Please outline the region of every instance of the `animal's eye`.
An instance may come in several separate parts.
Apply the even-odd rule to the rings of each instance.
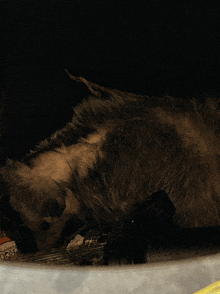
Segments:
[[[50,227],[50,223],[45,221],[42,223],[41,224],[39,229],[42,230],[48,230]]]
[[[45,214],[46,216],[57,217],[61,216],[65,208],[65,203],[62,205],[59,204],[57,200],[51,200],[47,202],[45,206]]]

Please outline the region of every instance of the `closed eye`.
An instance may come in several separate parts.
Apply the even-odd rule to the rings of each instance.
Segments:
[[[42,223],[41,224],[39,228],[41,230],[45,231],[49,229],[51,225],[50,224],[49,222],[45,221]]]

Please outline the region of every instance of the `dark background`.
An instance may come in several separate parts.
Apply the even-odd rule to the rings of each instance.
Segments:
[[[36,0],[0,1],[0,18],[2,28],[1,57],[2,70],[1,81],[1,88],[3,95],[1,102],[2,109],[1,118],[2,122],[1,141],[1,164],[5,157],[18,158],[24,155],[40,141],[71,120],[73,106],[90,94],[85,85],[76,83],[69,79],[64,70],[66,66],[74,76],[82,76],[103,86],[146,95],[158,95],[169,94],[173,96],[187,98],[194,96],[207,96],[207,94],[219,96],[220,92],[220,1],[185,1],[168,0],[135,0],[131,1],[117,0]]]

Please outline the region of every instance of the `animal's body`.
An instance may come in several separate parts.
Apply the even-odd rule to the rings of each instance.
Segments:
[[[22,221],[32,232],[39,250],[49,249],[56,243],[67,221],[73,217],[80,218],[84,223],[95,221],[100,224],[107,224],[111,226],[118,226],[133,212],[135,205],[145,202],[152,194],[160,190],[164,190],[176,208],[174,222],[183,227],[191,227],[214,226],[220,224],[220,116],[217,102],[209,100],[204,104],[200,105],[193,102],[187,102],[166,97],[159,99],[114,93],[103,98],[91,97],[83,102],[75,108],[72,122],[43,142],[20,162],[10,160],[0,171],[1,179],[3,187],[1,198],[8,197],[9,202],[14,211],[18,212]]]

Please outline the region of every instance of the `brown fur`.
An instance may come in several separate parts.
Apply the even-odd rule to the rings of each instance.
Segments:
[[[85,221],[93,219],[99,223],[107,223],[111,225],[116,225],[123,221],[124,217],[132,212],[134,206],[145,201],[152,194],[162,189],[168,194],[176,209],[175,222],[184,227],[214,226],[220,224],[220,200],[219,141],[220,135],[219,128],[220,116],[216,100],[207,99],[206,103],[201,105],[194,100],[187,102],[173,99],[169,97],[157,98],[130,96],[116,94],[105,98],[91,98],[76,107],[72,122],[43,142],[21,162],[10,162],[0,170],[0,174],[8,188],[7,192],[10,196],[10,204],[21,216],[24,223],[33,231],[39,250],[46,249],[54,245],[67,221],[71,216],[76,216]],[[55,200],[62,207],[62,215],[52,216],[45,208],[49,202]],[[42,230],[41,225],[45,221],[50,224],[50,228]]]

